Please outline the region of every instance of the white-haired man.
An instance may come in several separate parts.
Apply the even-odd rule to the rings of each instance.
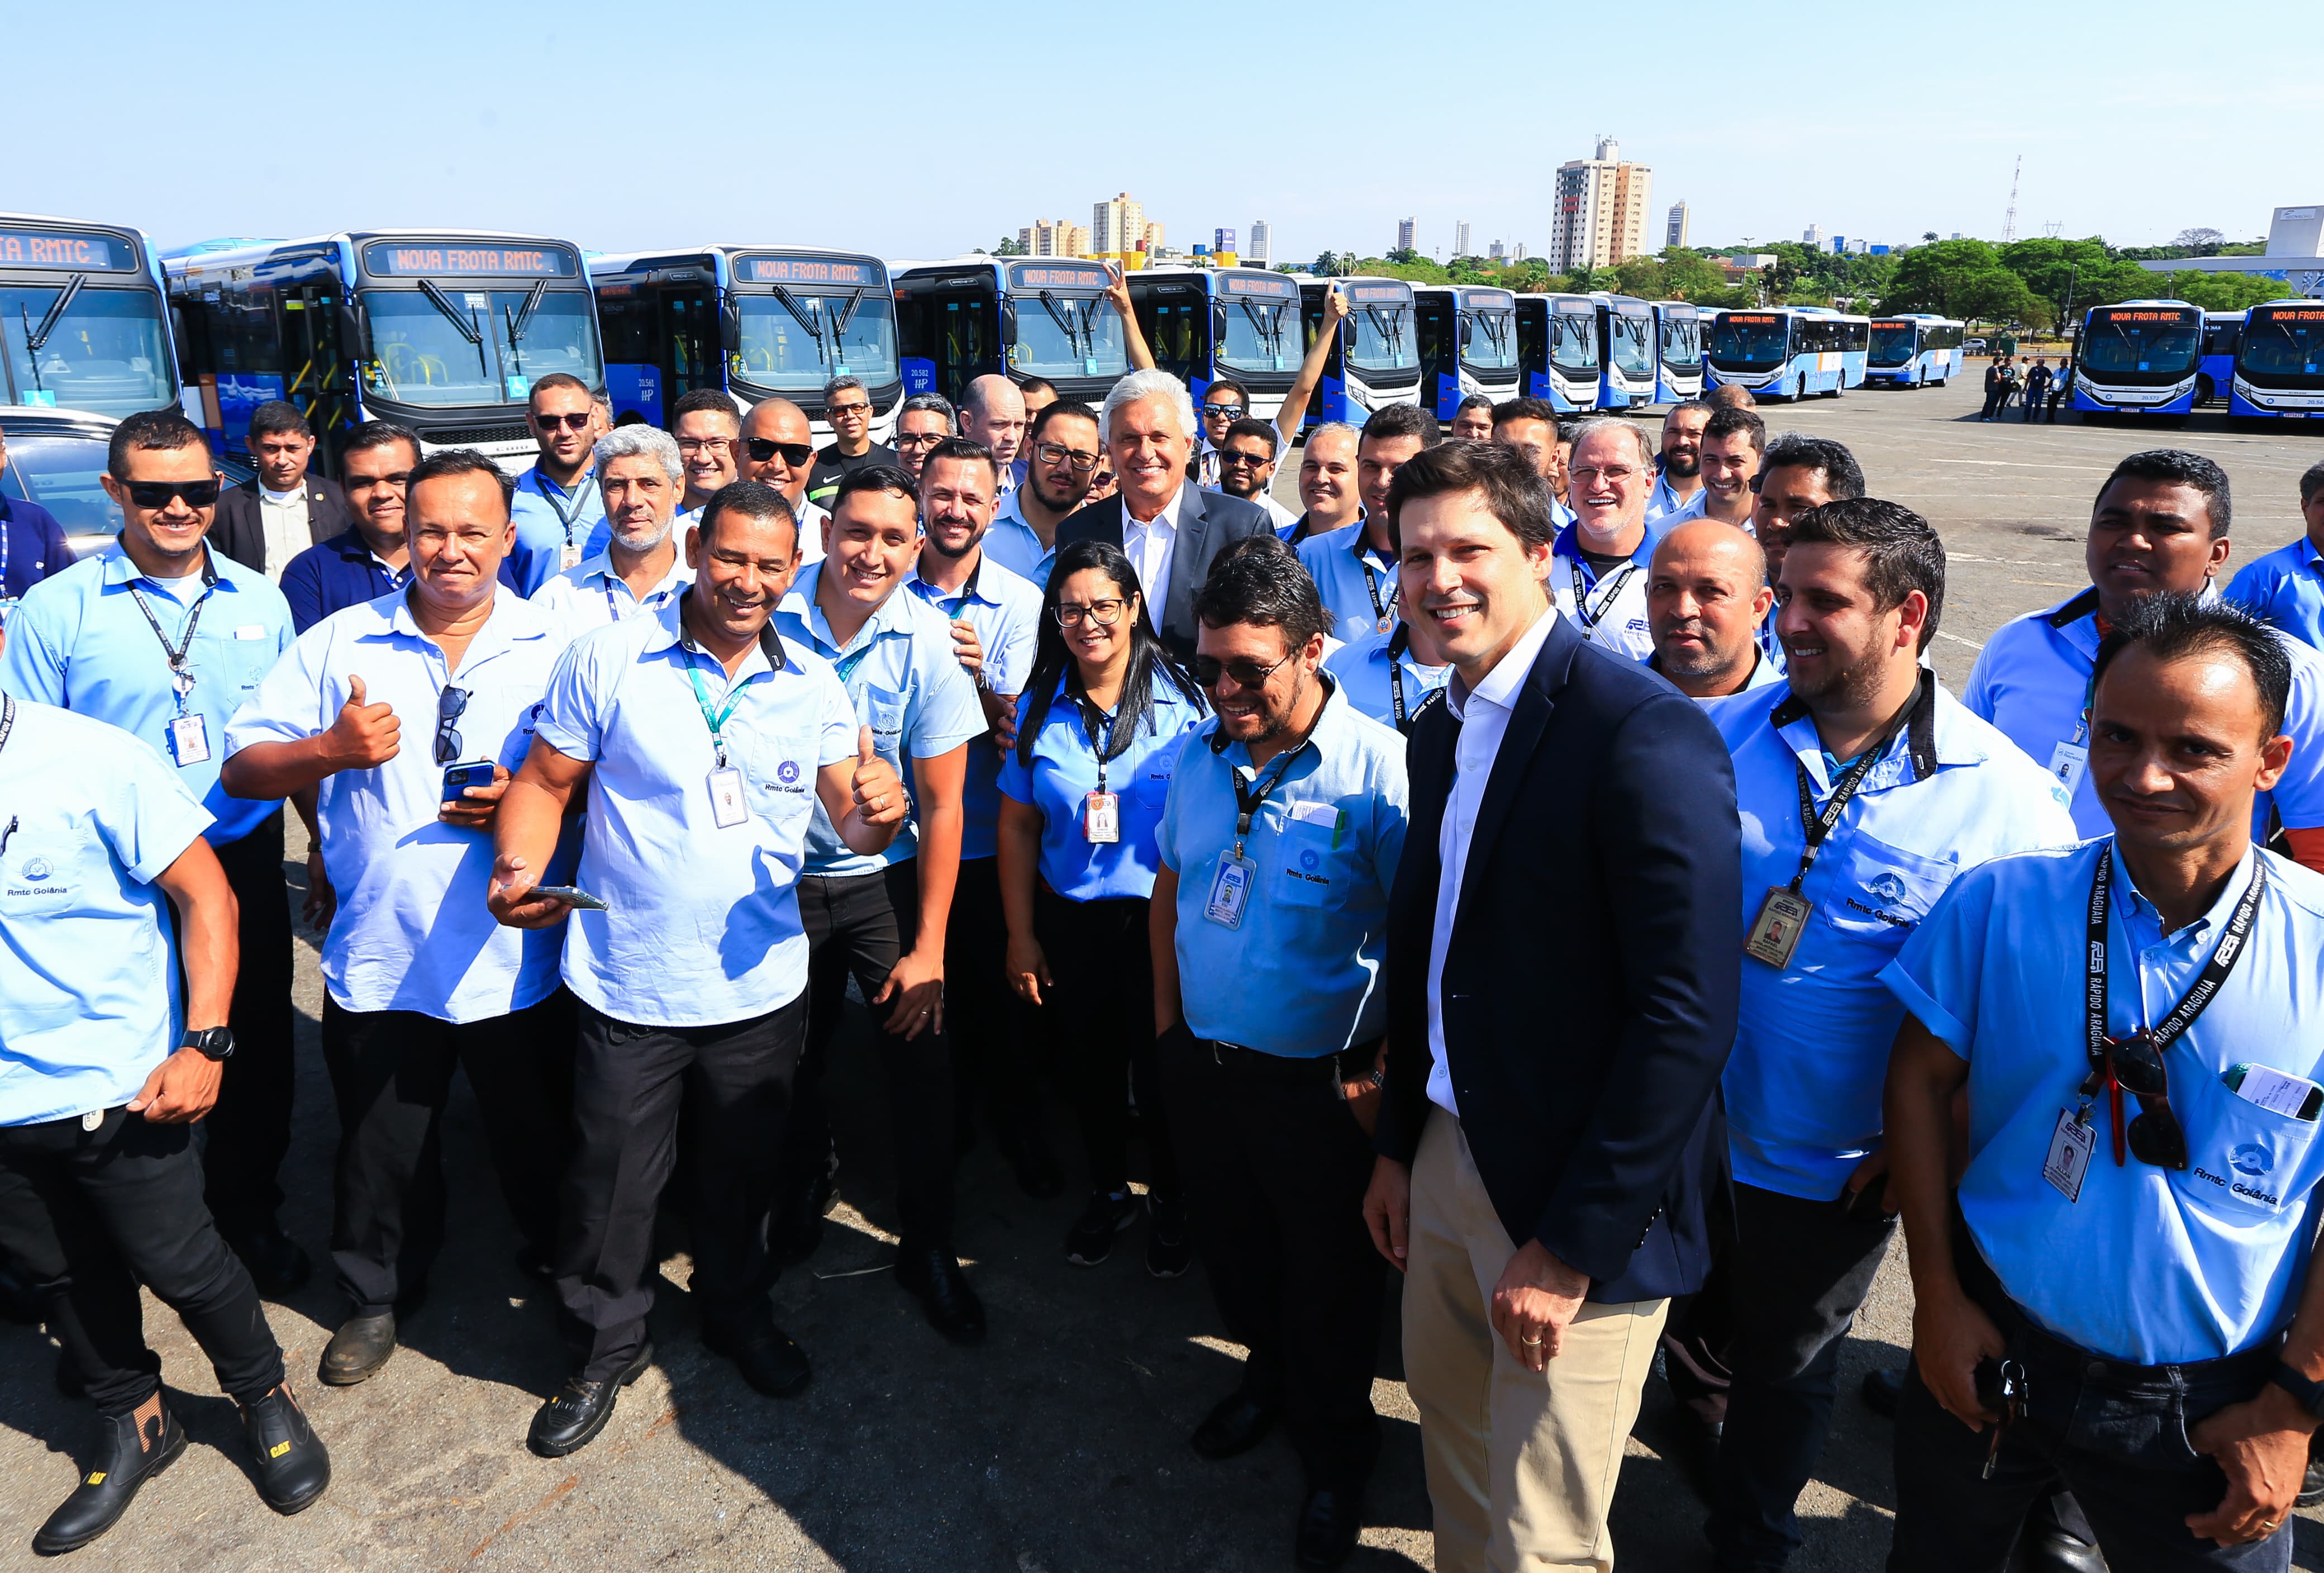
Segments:
[[[1120,493],[1067,516],[1057,527],[1056,544],[1061,549],[1081,540],[1100,540],[1122,549],[1136,569],[1162,640],[1184,662],[1194,655],[1197,628],[1192,603],[1215,557],[1232,541],[1274,531],[1269,515],[1256,504],[1197,487],[1186,480],[1197,429],[1192,401],[1185,383],[1160,370],[1139,370],[1117,382],[1101,410],[1101,430],[1119,483]]]
[[[655,611],[681,593],[693,579],[675,537],[676,510],[687,476],[679,443],[660,428],[635,424],[611,430],[595,443],[591,453],[610,536],[604,551],[551,578],[531,599],[559,623],[568,639],[622,620],[639,610]]]

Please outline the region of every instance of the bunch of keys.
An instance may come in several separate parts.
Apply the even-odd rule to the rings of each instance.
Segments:
[[[1979,1400],[2001,1416],[1992,1433],[1980,1477],[1989,1481],[1996,1469],[1999,1447],[2010,1427],[2023,1418],[2029,1386],[2024,1366],[2013,1358],[2000,1361],[1995,1379],[1988,1384],[1981,1366],[1978,1374],[1977,1388]]]

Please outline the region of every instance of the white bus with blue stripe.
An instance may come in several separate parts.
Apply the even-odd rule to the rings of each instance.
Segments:
[[[1810,396],[1834,396],[1866,381],[1871,319],[1823,308],[1786,306],[1720,311],[1713,319],[1707,358],[1707,380],[1711,386],[1738,385],[1752,392],[1755,397],[1795,400]]]
[[[1865,380],[1868,384],[1913,388],[1943,385],[1962,372],[1965,323],[1932,313],[1904,312],[1872,319],[1869,327],[1869,343]]]
[[[1703,387],[1702,315],[1695,305],[1682,301],[1655,301],[1652,303],[1657,328],[1660,381],[1656,403],[1677,403],[1698,398]]]
[[[1598,408],[1617,410],[1652,404],[1656,400],[1661,378],[1657,320],[1653,304],[1637,297],[1593,291],[1590,297],[1596,304],[1600,338],[1604,350]]]
[[[1302,361],[1300,282],[1291,276],[1255,268],[1165,267],[1132,271],[1125,276],[1137,321],[1157,366],[1185,380],[1198,406],[1213,381],[1229,377],[1248,390],[1250,416],[1273,423]]]
[[[2143,299],[2093,308],[2087,313],[2076,347],[2072,407],[2088,414],[2181,419],[2194,409],[2198,390],[2205,313],[2187,301],[2166,299]]]
[[[1348,307],[1303,423],[1303,431],[1324,421],[1344,421],[1361,427],[1373,411],[1392,404],[1421,404],[1421,371],[1413,285],[1401,280],[1356,275],[1327,281],[1302,281],[1302,358],[1322,333],[1325,295],[1334,285],[1341,289]]]
[[[1060,398],[1097,406],[1128,370],[1127,342],[1120,318],[1104,297],[1111,278],[1102,263],[1065,258],[1023,260],[975,254],[942,262],[890,264],[906,396],[934,393],[959,406],[971,382],[983,375],[1006,375],[1021,383],[1036,376],[1050,382]]]
[[[39,409],[81,411],[114,419],[179,402],[180,385],[161,264],[144,234],[134,228],[26,215],[0,214],[0,403]]]
[[[1517,395],[1520,379],[1512,291],[1489,287],[1422,285],[1414,287],[1419,352],[1422,365],[1421,400],[1443,421],[1450,421],[1465,398],[1480,393],[1497,404]]]
[[[1523,396],[1548,400],[1561,413],[1595,411],[1603,381],[1603,341],[1600,335],[1597,302],[1587,295],[1528,293],[1517,295],[1514,305]]]
[[[2324,421],[2324,300],[2284,299],[2251,308],[2246,319],[2228,392],[2230,418]]]

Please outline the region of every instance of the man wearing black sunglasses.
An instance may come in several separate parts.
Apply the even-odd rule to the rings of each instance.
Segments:
[[[785,398],[760,401],[746,415],[742,425],[742,447],[737,455],[738,478],[770,486],[782,494],[797,521],[801,566],[824,556],[823,524],[829,514],[807,499],[815,452],[809,419],[798,405]]]
[[[311,1264],[275,1219],[282,1197],[274,1177],[289,1145],[294,1074],[291,1003],[291,936],[281,866],[285,848],[281,801],[233,799],[218,782],[228,722],[292,640],[290,606],[273,582],[206,543],[221,486],[203,433],[174,408],[133,414],[114,430],[103,486],[124,514],[118,543],[32,588],[9,622],[0,689],[108,721],[152,745],[217,819],[206,833],[239,902],[240,967],[228,1021],[235,1043],[207,1132],[208,1200],[220,1229],[266,1293],[285,1292],[305,1281]]]
[[[872,441],[871,428],[874,413],[868,391],[861,379],[849,374],[831,378],[823,390],[825,419],[833,430],[835,440],[815,454],[806,495],[812,503],[827,510],[843,477],[856,469],[872,465],[897,465],[901,461],[895,449]]]
[[[602,430],[598,406],[588,385],[569,374],[554,373],[535,381],[529,393],[528,423],[540,450],[535,465],[517,477],[513,505],[517,534],[512,562],[515,587],[527,597],[534,594],[554,576],[603,549],[604,507],[591,469],[591,449]]]
[[[2089,777],[2114,833],[2061,852],[2002,858],[1960,875],[1882,976],[1909,1012],[1891,1055],[1886,1097],[1892,1183],[1902,1200],[1914,1287],[1914,1365],[1897,1410],[1895,1570],[1998,1568],[2036,1500],[2070,1486],[2112,1569],[2288,1568],[2292,1538],[2283,1533],[2324,1402],[2324,1269],[2313,1254],[2324,1071],[2324,879],[2252,843],[2254,807],[2296,751],[2284,728],[2292,662],[2280,638],[2240,612],[2187,594],[2132,598],[2113,622],[2094,660]],[[1965,1088],[1969,1150],[1955,1190],[1954,1106]],[[2006,1362],[2017,1366],[2018,1402],[2000,1403],[1990,1375]]]

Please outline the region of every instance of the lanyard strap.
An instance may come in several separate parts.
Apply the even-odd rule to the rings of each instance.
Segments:
[[[186,663],[203,609],[215,589],[218,577],[205,548],[202,592],[188,614],[180,643],[173,648],[151,605],[133,579],[126,588],[148,622],[163,651],[173,679],[179,709],[183,712],[187,697],[195,683]]]
[[[0,751],[4,751],[13,731],[16,717],[16,706],[13,697],[5,693],[0,693]]]
[[[843,686],[851,680],[853,674],[877,645],[877,635],[864,647],[834,662],[835,670]]]
[[[1279,756],[1272,767],[1272,774],[1254,774],[1250,785],[1246,787],[1242,767],[1230,765],[1230,778],[1238,804],[1237,839],[1234,855],[1238,859],[1243,856],[1243,843],[1250,832],[1254,815],[1299,758],[1312,745],[1312,739],[1304,739],[1298,746]]]
[[[1387,619],[1391,608],[1397,605],[1399,587],[1392,581],[1384,599],[1379,588],[1381,576],[1368,555],[1368,541],[1360,531],[1353,546],[1353,554],[1364,576],[1366,588],[1377,619]]]
[[[1586,634],[1594,629],[1618,597],[1628,580],[1639,569],[1636,560],[1628,561],[1619,572],[1608,580],[1600,596],[1596,611],[1591,610],[1582,561],[1578,554],[1568,560],[1575,606],[1575,615]]]
[[[687,662],[688,674],[694,689],[701,713],[710,730],[719,768],[726,768],[727,757],[723,739],[723,727],[732,717],[742,696],[745,684],[739,678],[733,682],[723,708],[714,708],[689,649]]]
[[[1388,644],[1388,671],[1394,723],[1399,732],[1408,736],[1411,728],[1410,714],[1407,709],[1400,661],[1409,644],[1408,626],[1399,621],[1389,637]]]
[[[2223,987],[2248,945],[2267,877],[2266,859],[2255,854],[2253,875],[2203,969],[2183,996],[2160,1023],[2144,1033],[2158,1054],[2186,1033]],[[2088,967],[2086,1041],[2094,1079],[2102,1076],[2108,1041],[2108,916],[2114,845],[2110,838],[2100,848],[2093,875],[2088,914]]]
[[[1097,791],[1102,794],[1107,791],[1108,763],[1114,754],[1113,741],[1120,713],[1119,700],[1115,712],[1110,715],[1100,709],[1094,702],[1083,696],[1075,696],[1075,702],[1082,719],[1084,733],[1095,754],[1097,765]],[[1103,728],[1103,739],[1100,740],[1099,730],[1101,721]]]
[[[1875,743],[1865,750],[1837,779],[1822,809],[1819,812],[1813,802],[1812,783],[1803,763],[1794,754],[1794,764],[1804,844],[1798,870],[1787,887],[1797,896],[1821,849],[1872,767],[1878,763],[1924,702],[1932,697],[1932,677],[1924,673],[1917,695]]]
[[[574,544],[573,535],[575,524],[586,504],[586,494],[597,484],[594,471],[584,477],[570,495],[574,501],[570,511],[551,495],[548,488],[550,484],[535,467],[536,494],[549,504],[560,520],[564,534],[564,544],[569,548]]]

